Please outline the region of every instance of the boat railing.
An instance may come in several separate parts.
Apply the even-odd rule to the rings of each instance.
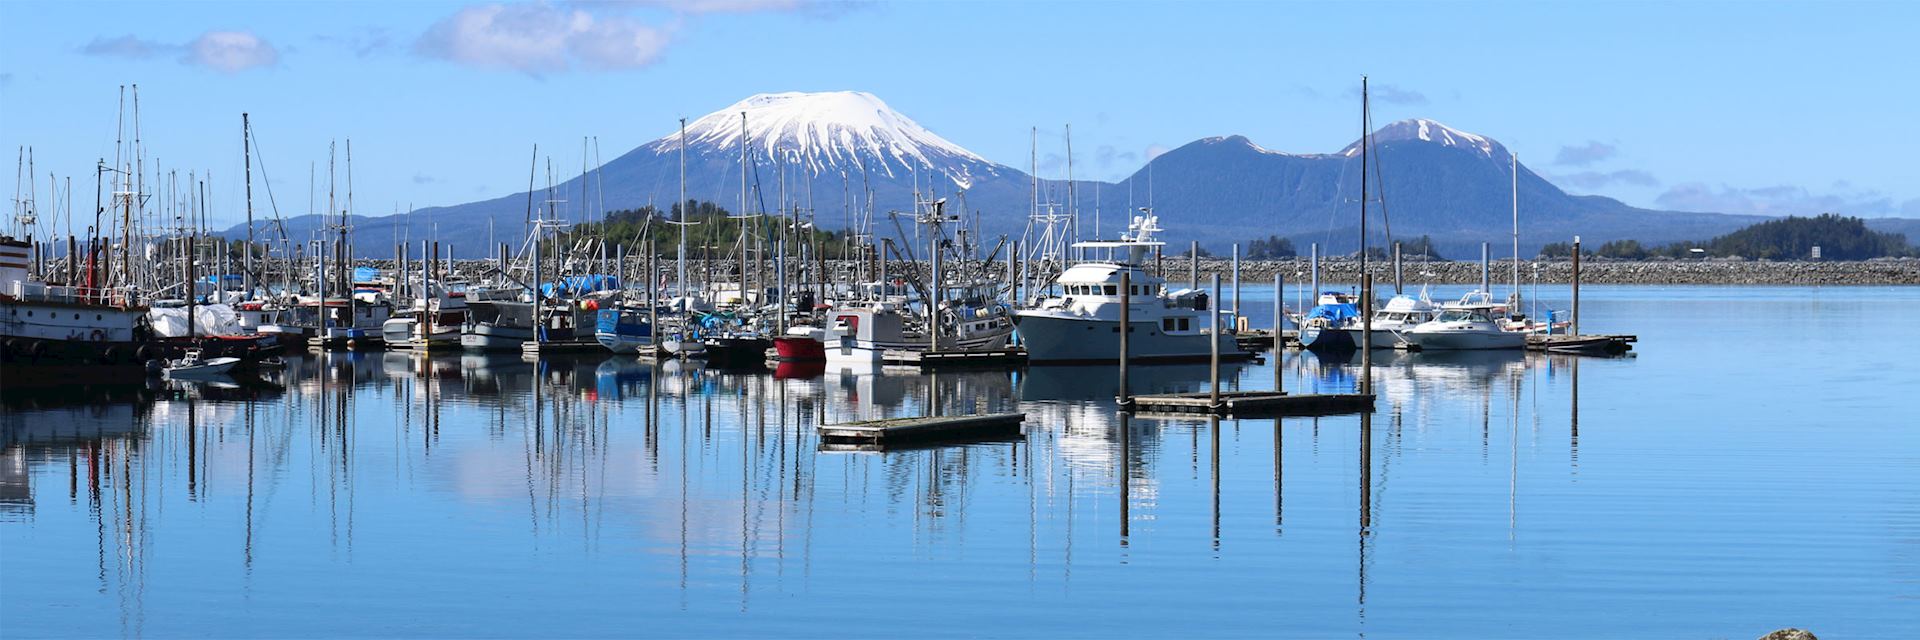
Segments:
[[[107,288],[51,285],[39,282],[17,280],[9,283],[11,285],[5,293],[17,300],[32,302],[50,302],[84,304],[92,304],[105,302],[119,306],[127,306],[132,299],[132,287]]]

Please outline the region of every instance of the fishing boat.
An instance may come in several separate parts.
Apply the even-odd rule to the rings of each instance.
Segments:
[[[766,353],[773,345],[773,340],[752,332],[740,332],[712,336],[702,339],[704,353],[709,368],[760,368],[765,366],[767,358]]]
[[[786,333],[773,339],[773,345],[776,352],[776,359],[782,362],[807,362],[822,361],[826,360],[825,343],[826,330],[815,326],[795,326],[787,329]]]
[[[383,340],[389,348],[410,348],[419,314],[418,309],[397,309],[381,326],[381,332]]]
[[[1164,244],[1152,238],[1160,229],[1154,215],[1135,216],[1121,240],[1074,243],[1075,248],[1105,250],[1110,261],[1089,261],[1070,266],[1057,279],[1060,295],[1044,298],[1037,307],[1013,314],[1031,363],[1084,364],[1118,362],[1122,274],[1126,275],[1132,289],[1128,294],[1128,361],[1135,363],[1207,361],[1216,349],[1224,361],[1251,358],[1226,331],[1214,332],[1207,328],[1211,300],[1207,293],[1193,290],[1167,292],[1164,280],[1142,267],[1151,250]]]
[[[648,316],[648,310],[621,306],[599,310],[596,316],[596,329],[595,336],[598,342],[612,352],[618,354],[635,354],[654,343],[654,332]]]
[[[203,358],[201,349],[189,349],[182,358],[170,362],[164,369],[164,375],[170,379],[191,379],[208,378],[225,375],[242,361],[238,357],[225,357]]]
[[[527,341],[532,339],[534,330],[533,305],[529,302],[498,300],[477,300],[466,303],[466,319],[459,329],[459,343],[465,351],[519,351]]]
[[[95,287],[51,285],[28,276],[32,243],[0,235],[0,355],[11,365],[138,365],[159,355],[146,307],[130,303],[125,293]]]

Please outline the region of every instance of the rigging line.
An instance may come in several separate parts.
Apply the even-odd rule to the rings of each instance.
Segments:
[[[1393,235],[1391,231],[1391,222],[1386,203],[1385,186],[1383,172],[1381,168],[1381,155],[1378,151],[1378,145],[1374,144],[1373,152],[1367,155],[1373,160],[1373,169],[1375,178],[1374,185],[1376,190],[1388,246],[1393,243]],[[1375,137],[1369,136],[1370,140]]]
[[[269,204],[274,216],[274,223],[282,241],[288,240],[283,219],[277,208],[277,202],[275,198],[264,162],[263,153],[259,148],[256,135],[250,128],[248,132],[249,141],[254,150],[255,162],[260,165],[263,184],[269,198]]]

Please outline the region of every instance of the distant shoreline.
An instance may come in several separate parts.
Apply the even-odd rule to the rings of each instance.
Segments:
[[[1659,260],[1631,261],[1582,259],[1580,276],[1583,284],[1825,285],[1829,286],[1920,285],[1920,258],[1890,258],[1865,261],[1821,261]],[[1445,284],[1478,284],[1482,275],[1479,261],[1426,262],[1402,261],[1405,281]],[[1291,282],[1309,269],[1309,259],[1241,261],[1242,282],[1270,283],[1276,270]],[[1520,275],[1523,282],[1532,283],[1537,272],[1540,284],[1570,284],[1572,269],[1569,259],[1523,261]],[[1357,282],[1359,271],[1357,259],[1321,260],[1321,282]],[[1188,259],[1167,257],[1165,263],[1166,277],[1177,282],[1183,280],[1189,271]],[[1392,260],[1369,262],[1368,269],[1378,283],[1391,284],[1393,275]],[[1230,270],[1230,259],[1202,258],[1200,267],[1203,275],[1218,272],[1225,276]],[[1496,260],[1490,268],[1490,278],[1497,283],[1511,280],[1511,260]]]
[[[1582,284],[1804,285],[1813,286],[1920,285],[1920,258],[1891,258],[1862,261],[1749,261],[1714,259],[1681,261],[1667,260],[1624,261],[1596,259],[1582,259]],[[1403,263],[1403,276],[1408,283],[1477,284],[1482,276],[1478,261],[1407,261]],[[1303,258],[1284,260],[1243,260],[1240,267],[1243,286],[1270,284],[1276,271],[1285,275],[1288,288],[1304,283],[1310,260]],[[1567,260],[1523,260],[1520,276],[1525,283],[1535,283],[1536,263],[1539,284],[1566,284],[1571,282],[1571,263]],[[1321,260],[1322,283],[1353,283],[1358,281],[1358,261],[1345,258]],[[1184,285],[1189,273],[1189,259],[1167,255],[1161,263],[1166,278],[1174,285]],[[1215,257],[1200,259],[1200,276],[1203,280],[1217,272],[1225,283],[1230,281],[1231,261]],[[1391,260],[1369,262],[1368,268],[1381,286],[1391,285],[1393,273]],[[1491,279],[1497,283],[1511,280],[1511,260],[1495,260],[1489,270]],[[472,276],[494,264],[490,261],[460,259],[455,268]],[[355,264],[390,269],[394,265],[390,259],[361,259]],[[729,279],[734,260],[728,259],[718,270],[721,279]],[[842,275],[848,267],[838,260],[829,260],[829,270]],[[645,269],[640,258],[628,256],[628,269]],[[689,276],[697,280],[700,266],[689,260]],[[891,261],[896,274],[904,272],[899,261]],[[671,269],[672,260],[660,261],[662,270]],[[1004,257],[995,263],[1004,270]]]

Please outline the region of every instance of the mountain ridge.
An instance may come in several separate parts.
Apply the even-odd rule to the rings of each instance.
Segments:
[[[844,228],[851,211],[872,203],[877,234],[892,235],[888,211],[911,211],[915,191],[955,199],[980,216],[982,232],[1020,237],[1039,184],[1045,202],[1073,192],[1077,203],[1059,203],[1081,218],[1081,239],[1092,239],[1094,218],[1114,218],[1100,230],[1114,236],[1130,214],[1114,203],[1127,202],[1128,183],[1154,182],[1155,206],[1171,243],[1199,240],[1211,249],[1274,234],[1292,239],[1303,250],[1316,241],[1327,254],[1354,252],[1359,244],[1359,140],[1333,153],[1297,153],[1268,149],[1239,134],[1200,138],[1151,159],[1128,178],[1114,182],[1037,179],[1016,168],[993,162],[932,132],[867,92],[759,93],[687,123],[687,197],[749,212],[773,211],[785,206],[812,209],[824,228]],[[1369,245],[1384,246],[1392,238],[1430,235],[1448,256],[1472,255],[1480,242],[1509,246],[1513,199],[1509,151],[1494,138],[1411,117],[1377,128],[1370,158],[1379,169],[1369,187]],[[1592,242],[1630,238],[1649,243],[1707,239],[1770,217],[1638,209],[1606,196],[1570,194],[1518,163],[1522,252],[1580,235]],[[519,192],[480,201],[419,209],[408,215],[367,217],[355,224],[361,238],[426,237],[437,227],[441,242],[466,247],[518,241],[528,214],[529,192]],[[680,135],[677,129],[553,187],[556,193],[578,197],[584,185],[599,189],[587,197],[610,211],[671,203],[679,197]],[[603,213],[582,203],[566,205],[568,222],[589,222]],[[321,224],[314,216],[286,220],[294,238]],[[392,248],[360,241],[356,255],[385,256]],[[745,192],[741,185],[742,112],[748,161]],[[243,224],[228,231],[228,236],[245,236]]]

